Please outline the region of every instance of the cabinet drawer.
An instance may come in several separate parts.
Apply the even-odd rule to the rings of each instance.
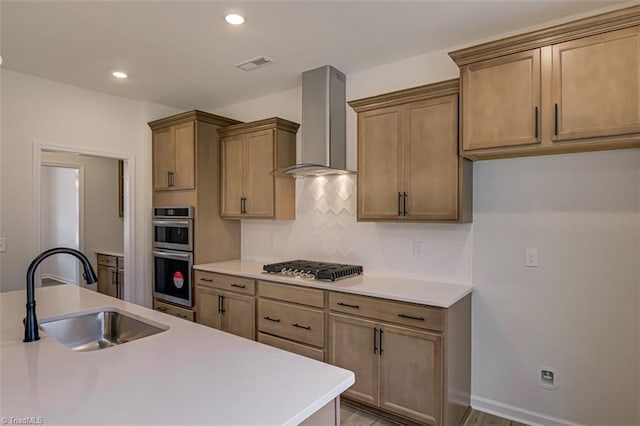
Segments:
[[[258,333],[258,341],[265,344],[300,355],[320,361],[324,361],[324,351],[320,349],[297,343],[277,337],[262,333]]]
[[[333,292],[329,294],[329,305],[331,310],[375,319],[381,321],[386,321],[410,326],[420,328],[441,331],[443,330],[442,321],[443,321],[442,310],[438,308],[372,298]]]
[[[112,267],[117,268],[117,259],[115,256],[111,256],[100,254],[97,255],[98,264],[100,265]]]
[[[324,291],[320,290],[312,289],[290,285],[279,284],[270,282],[258,281],[258,296],[274,299],[320,308],[324,308]]]
[[[324,312],[314,309],[286,304],[278,302],[261,299],[258,302],[258,323],[259,331],[265,332],[315,346],[320,347],[324,347]]]
[[[155,310],[171,315],[188,320],[194,322],[194,312],[190,310],[182,308],[155,300],[153,304]]]
[[[212,287],[239,293],[254,295],[255,293],[255,281],[251,279],[240,277],[195,270],[196,283],[205,286]]]
[[[117,260],[117,265],[118,269],[125,269],[125,262],[123,257],[118,257]]]

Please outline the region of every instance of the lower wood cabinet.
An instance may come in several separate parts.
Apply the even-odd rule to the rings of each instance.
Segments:
[[[161,301],[157,299],[154,299],[153,306],[154,310],[178,317],[190,321],[194,322],[194,311],[180,307],[167,303]]]
[[[257,338],[260,342],[315,359],[323,361],[326,336],[325,327],[326,316],[324,311],[325,303],[325,292],[317,289],[311,289],[298,286],[258,281],[258,294],[257,317],[259,334]]]
[[[252,296],[248,296],[220,290],[198,285],[196,285],[195,293],[196,305],[196,322],[249,339],[255,340],[255,298]]]
[[[330,314],[330,330],[331,340],[328,361],[333,364],[355,372],[357,382],[343,394],[354,399],[409,418],[419,422],[433,425],[440,424],[442,416],[442,339],[440,335],[342,315]]]
[[[195,270],[195,284],[196,322],[251,339],[257,338],[259,342],[350,370],[355,373],[355,384],[341,395],[347,400],[362,409],[384,415],[401,423],[432,425],[460,425],[470,409],[471,349],[471,296],[467,295],[448,308],[438,307],[272,282]]]
[[[99,292],[116,298],[123,299],[124,293],[124,257],[109,255],[99,253],[97,256],[98,265],[97,270],[98,285],[97,287]]]
[[[451,425],[460,424],[468,412],[470,404],[471,346],[471,299],[469,294],[448,308],[441,308],[337,292],[329,292],[329,309],[327,355],[327,362],[354,371],[356,378],[355,384],[343,394],[345,398],[375,412],[388,413],[406,421],[430,425]]]

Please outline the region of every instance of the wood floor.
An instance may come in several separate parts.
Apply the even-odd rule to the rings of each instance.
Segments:
[[[65,284],[64,282],[58,281],[54,279],[50,278],[43,278],[41,284],[42,287],[47,287],[57,285]]]
[[[390,421],[353,408],[345,404],[341,404],[341,411],[340,416],[342,426],[393,426],[397,424]],[[476,410],[472,410],[463,426],[526,426],[526,425]]]

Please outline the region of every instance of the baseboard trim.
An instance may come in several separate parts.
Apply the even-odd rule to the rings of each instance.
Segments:
[[[472,395],[471,398],[471,404],[472,408],[481,411],[518,422],[536,426],[582,426],[578,423],[575,423],[568,420],[555,417],[531,411],[514,406],[506,404],[490,399]]]
[[[52,279],[63,283],[70,284],[74,284],[75,286],[75,282],[66,278],[58,276],[54,274],[46,273],[41,274],[41,279]]]

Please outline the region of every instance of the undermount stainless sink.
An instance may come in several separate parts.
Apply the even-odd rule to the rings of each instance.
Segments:
[[[40,328],[50,336],[75,351],[94,351],[122,344],[166,331],[169,327],[163,328],[146,322],[115,310],[103,310],[96,312],[74,315],[51,320],[46,320],[40,323]]]

